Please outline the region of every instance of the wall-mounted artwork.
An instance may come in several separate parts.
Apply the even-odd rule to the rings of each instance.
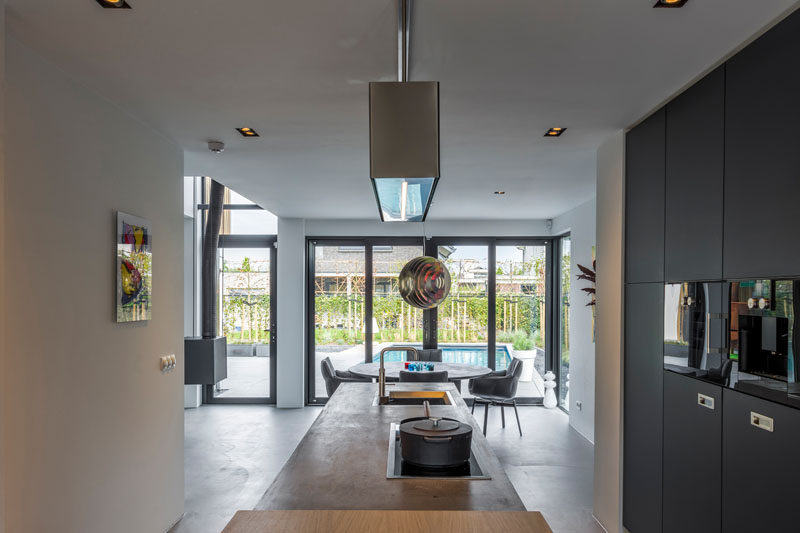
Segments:
[[[118,211],[117,216],[117,281],[116,308],[117,322],[128,322],[149,320],[151,316],[152,264],[152,237],[150,221]]]

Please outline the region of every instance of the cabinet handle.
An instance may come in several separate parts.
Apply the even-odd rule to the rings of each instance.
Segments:
[[[773,432],[774,428],[774,422],[772,418],[763,415],[755,412],[751,412],[750,417],[751,425],[752,425],[758,428],[769,432]]]
[[[714,398],[703,394],[698,393],[697,397],[697,401],[698,405],[713,410],[715,409],[714,404]]]

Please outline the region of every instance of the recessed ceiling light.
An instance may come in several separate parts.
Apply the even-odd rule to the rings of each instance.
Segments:
[[[247,137],[259,137],[259,135],[254,129],[247,127],[242,127],[240,128],[236,128],[236,129],[242,136]]]
[[[686,4],[688,0],[658,0],[653,7],[656,8],[678,8],[682,7]]]
[[[504,195],[507,193],[504,191],[495,191],[494,194],[497,195]]]
[[[548,129],[544,136],[547,137],[557,137],[561,135],[565,132],[567,128],[563,127],[553,127],[549,129]]]
[[[131,6],[124,0],[97,0],[98,4],[99,4],[104,8],[112,8],[131,9]]]

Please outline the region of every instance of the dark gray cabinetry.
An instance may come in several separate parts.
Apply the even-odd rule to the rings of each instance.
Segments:
[[[776,277],[797,275],[800,264],[800,225],[798,219],[800,172],[800,70],[797,63],[800,56],[800,14],[795,13],[728,61],[726,87],[725,160],[725,195],[724,278]]]
[[[626,134],[626,281],[631,282],[647,282],[664,281],[664,168],[665,112],[661,109]]]
[[[719,489],[721,484],[722,400],[722,387],[667,371],[664,374],[664,416],[663,475],[663,533],[717,533],[721,531],[721,498]]]
[[[799,531],[800,527],[800,513],[798,509],[797,486],[800,474],[800,411],[795,409],[726,389],[723,393],[723,454],[722,513],[723,529],[726,533],[779,532]],[[771,418],[772,431],[761,428],[769,426]]]
[[[625,297],[624,414],[623,524],[632,533],[656,533],[661,531],[662,515],[662,431],[663,343],[663,307],[664,288],[662,283],[627,284]]]
[[[664,251],[666,281],[686,281],[720,279],[722,275],[724,127],[724,109],[725,74],[723,66],[712,72],[666,106],[666,164],[665,251]]]

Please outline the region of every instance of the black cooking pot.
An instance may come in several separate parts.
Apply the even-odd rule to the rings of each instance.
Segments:
[[[399,428],[400,434],[401,456],[404,461],[412,465],[427,468],[448,468],[461,466],[468,462],[470,458],[472,431],[472,427],[457,420],[448,418],[430,417],[429,406],[425,405],[425,416],[403,420]]]

